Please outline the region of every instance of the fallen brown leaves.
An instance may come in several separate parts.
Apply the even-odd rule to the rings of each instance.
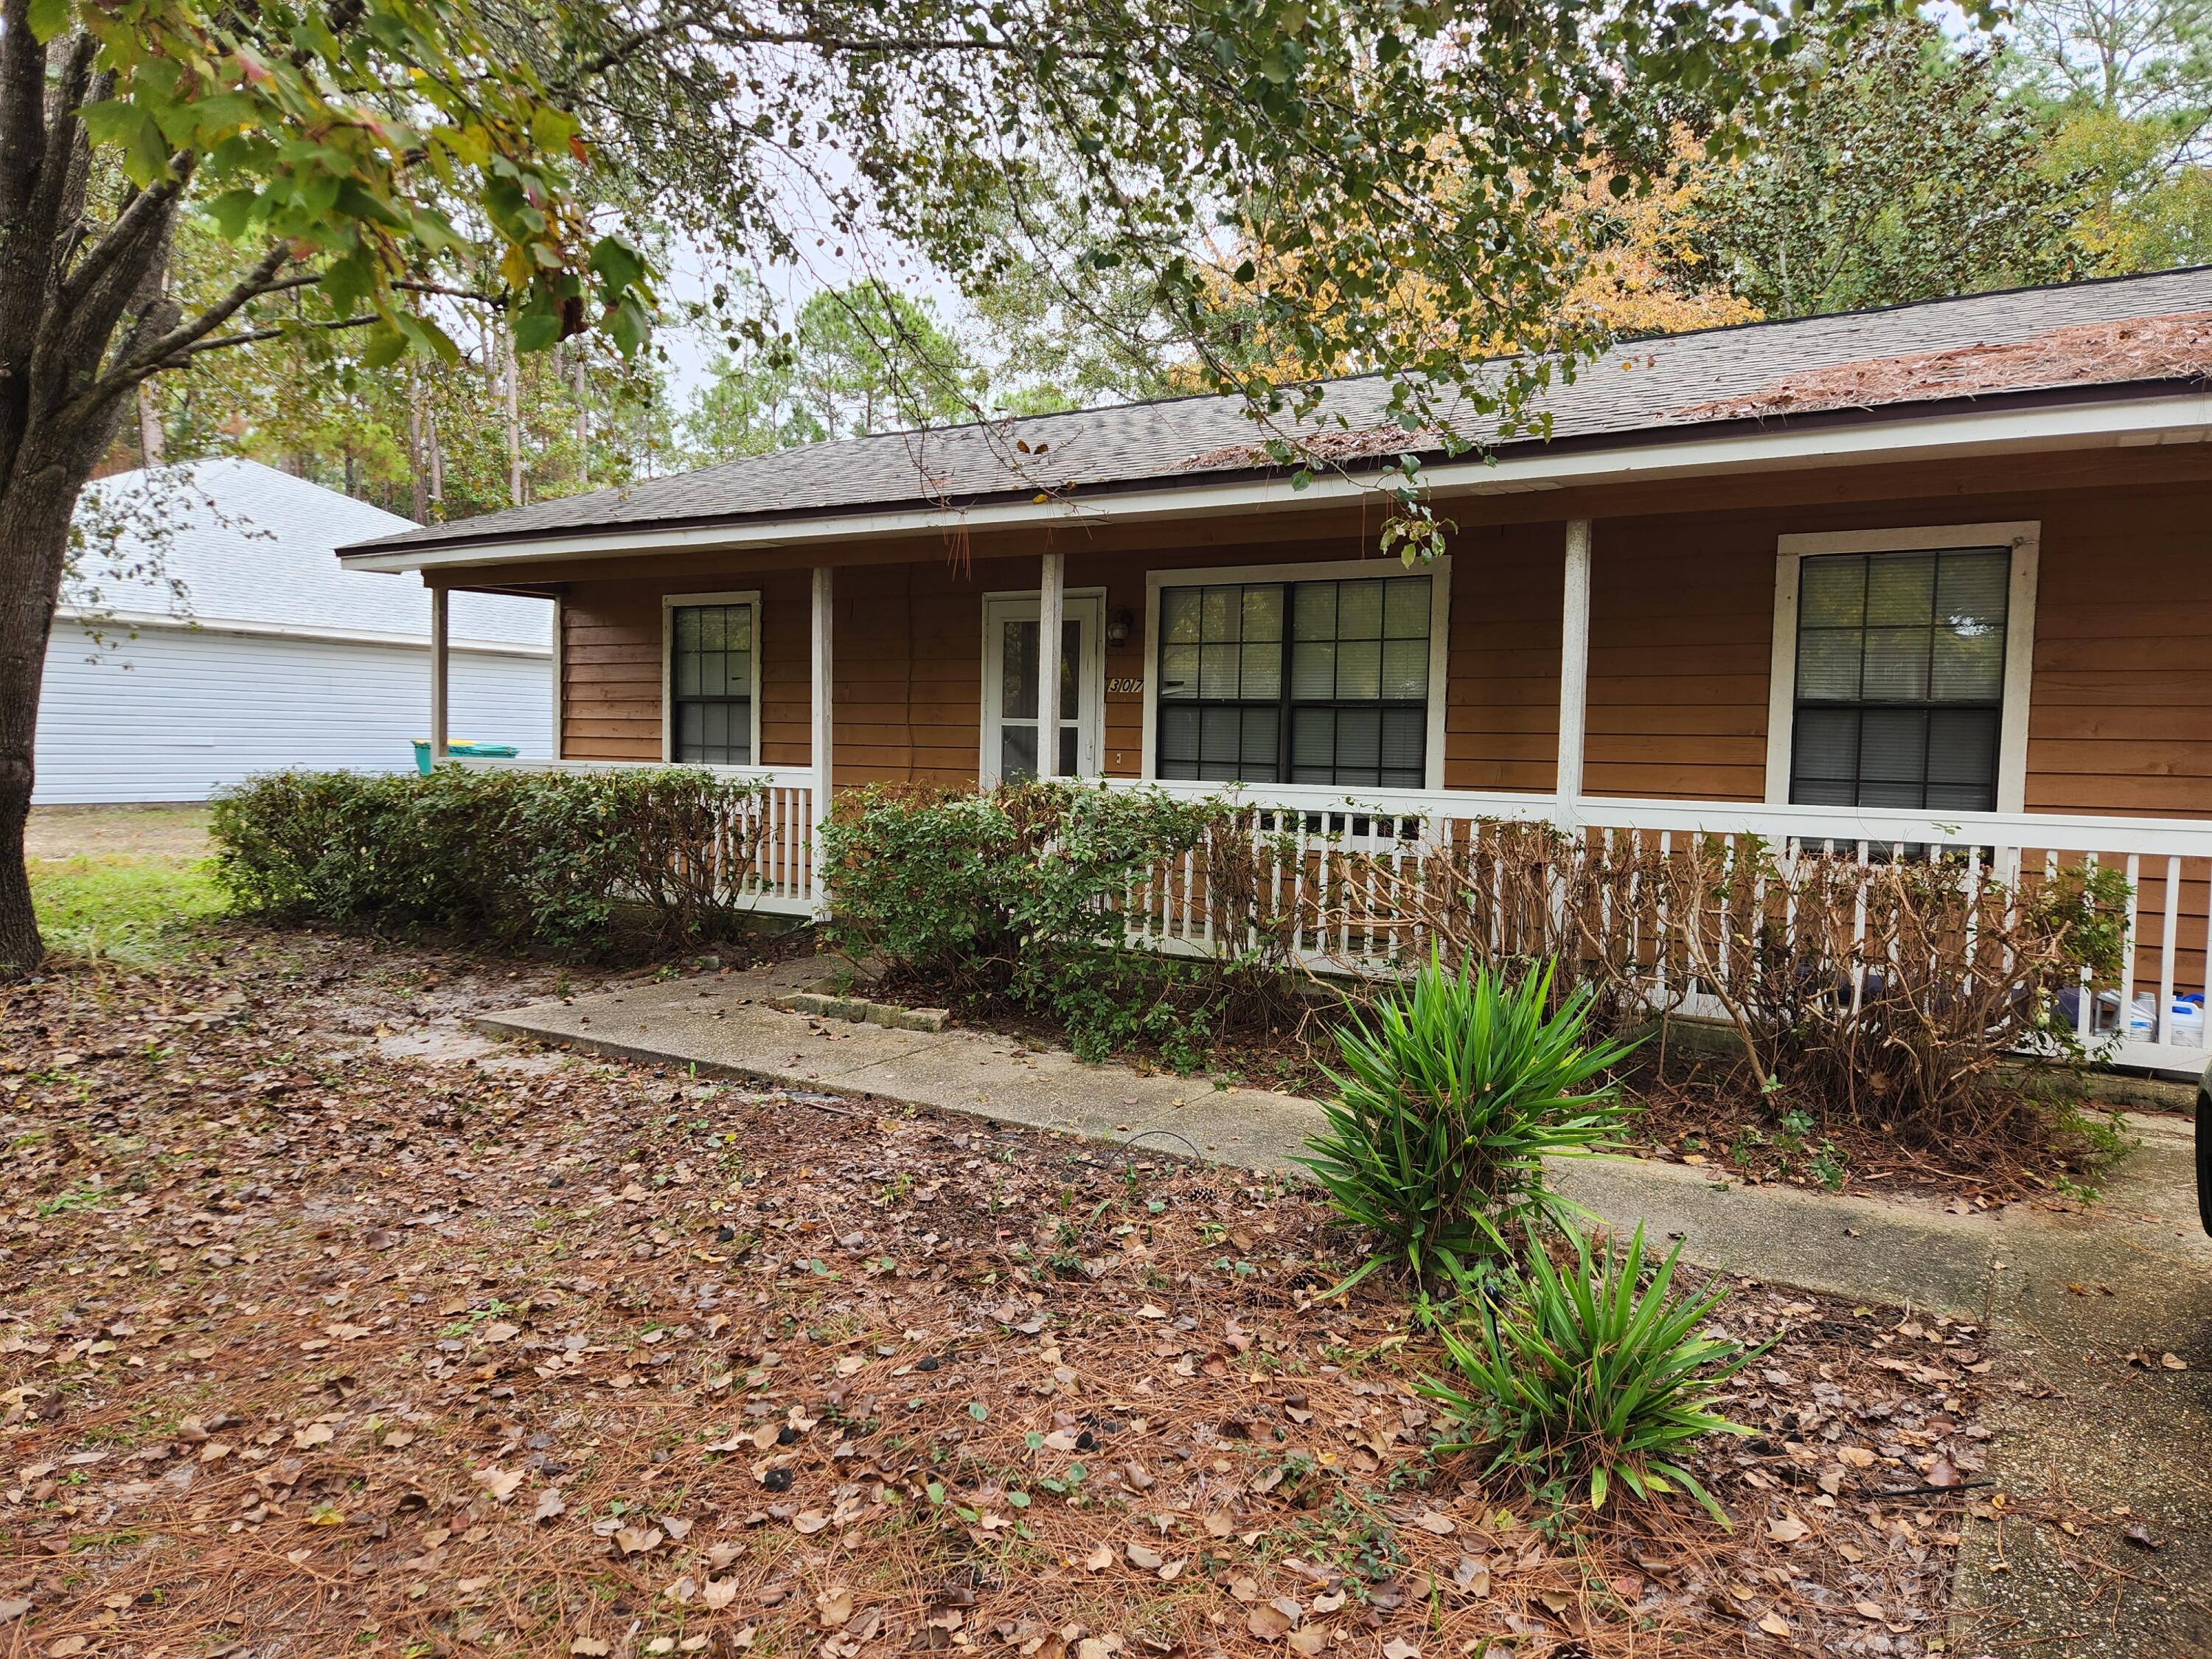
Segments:
[[[2212,313],[2198,313],[2070,325],[2045,331],[2021,341],[1856,361],[1783,377],[1743,396],[1687,406],[1671,411],[1675,420],[1726,420],[1981,395],[2037,387],[2163,380],[2200,383],[2212,370]]]
[[[1320,1303],[1346,1247],[1314,1204],[1273,1182],[966,1121],[906,1117],[560,1056],[395,1059],[356,1037],[380,1025],[441,1053],[428,1014],[545,991],[549,970],[279,940],[234,969],[166,981],[73,975],[12,993],[0,1013],[12,1198],[0,1265],[0,1514],[7,1652],[717,1655],[774,1648],[840,1659],[923,1649],[1052,1659],[1275,1652],[1449,1659],[1502,1638],[1524,1656],[1814,1650],[1910,1655],[1936,1627],[1975,1449],[1971,1328],[1868,1315],[1750,1286],[1722,1312],[1734,1334],[1778,1340],[1729,1402],[1756,1435],[1710,1444],[1697,1467],[1740,1521],[1728,1535],[1685,1508],[1594,1519],[1428,1449],[1439,1424],[1409,1385],[1437,1360],[1389,1297]]]

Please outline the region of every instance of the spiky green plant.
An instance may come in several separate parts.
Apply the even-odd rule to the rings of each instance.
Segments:
[[[1589,1150],[1610,1139],[1625,1110],[1612,1086],[1592,1085],[1630,1053],[1632,1043],[1586,1044],[1583,1036],[1595,990],[1580,987],[1550,1013],[1551,967],[1509,984],[1486,969],[1448,969],[1433,957],[1405,992],[1382,1000],[1367,1018],[1354,1017],[1339,1036],[1344,1072],[1328,1073],[1335,1097],[1323,1104],[1328,1132],[1309,1139],[1304,1158],[1340,1215],[1370,1231],[1377,1245],[1365,1262],[1337,1288],[1341,1292],[1386,1265],[1403,1264],[1418,1285],[1440,1283],[1480,1260],[1509,1254],[1508,1233],[1565,1206],[1545,1187],[1543,1158]]]
[[[1683,1448],[1707,1433],[1750,1433],[1713,1409],[1727,1381],[1764,1350],[1697,1334],[1726,1293],[1717,1282],[1695,1294],[1675,1297],[1673,1284],[1680,1249],[1678,1243],[1644,1285],[1644,1238],[1640,1224],[1626,1250],[1616,1254],[1610,1242],[1595,1262],[1588,1238],[1574,1234],[1576,1261],[1562,1272],[1532,1237],[1526,1269],[1508,1271],[1490,1294],[1462,1302],[1462,1323],[1440,1331],[1457,1381],[1422,1380],[1418,1391],[1444,1406],[1460,1435],[1438,1445],[1443,1453],[1498,1447],[1489,1470],[1515,1465],[1577,1484],[1587,1480],[1590,1507],[1601,1510],[1616,1483],[1642,1499],[1683,1489],[1726,1527],[1728,1517],[1680,1460]]]

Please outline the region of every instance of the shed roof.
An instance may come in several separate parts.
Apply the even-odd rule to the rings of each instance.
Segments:
[[[1736,424],[1863,411],[1867,419],[1927,412],[1926,404],[1968,399],[2109,394],[2109,389],[2203,382],[2212,364],[2203,329],[2168,330],[2148,347],[2112,327],[2145,318],[2197,320],[2212,310],[2212,266],[2147,276],[1978,295],[1873,311],[1754,324],[1625,343],[1607,351],[1570,384],[1549,387],[1529,412],[1550,416],[1550,438],[1506,437],[1480,419],[1462,428],[1503,454],[1540,444],[1626,445]],[[825,442],[434,526],[402,529],[345,549],[349,554],[556,539],[577,534],[763,520],[805,520],[905,507],[969,504],[1047,491],[1086,496],[1139,485],[1217,483],[1225,473],[1261,469],[1255,430],[1239,399],[1206,396]],[[1372,375],[1330,383],[1323,408],[1348,424],[1328,441],[1348,460],[1434,441],[1382,428],[1387,384]]]
[[[422,582],[344,568],[334,554],[339,545],[419,531],[410,520],[250,459],[210,459],[112,475],[88,484],[77,512],[76,525],[100,544],[64,594],[64,604],[118,613],[184,614],[198,620],[427,639],[430,599]],[[455,643],[550,645],[550,609],[543,600],[496,594],[459,593],[453,599],[449,626]]]

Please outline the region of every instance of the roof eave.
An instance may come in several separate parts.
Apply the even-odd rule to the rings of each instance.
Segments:
[[[1425,481],[1435,495],[1521,493],[1621,481],[1820,465],[1863,465],[1955,453],[2060,448],[2203,438],[2212,428],[2212,398],[2199,376],[2170,380],[2044,388],[1863,407],[1831,409],[1499,444],[1479,459],[1423,452]],[[1075,486],[1043,501],[1032,489],[934,501],[922,497],[842,507],[668,518],[629,526],[566,526],[518,535],[491,532],[418,541],[382,540],[338,551],[347,568],[392,571],[722,548],[799,547],[889,535],[1008,526],[1196,517],[1257,507],[1315,507],[1367,495],[1397,457],[1364,457],[1294,489],[1290,470],[1275,465],[1198,471]]]

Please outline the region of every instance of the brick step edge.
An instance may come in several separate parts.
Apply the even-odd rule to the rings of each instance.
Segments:
[[[803,991],[776,997],[775,1006],[786,1011],[853,1023],[869,1023],[889,1029],[935,1033],[943,1031],[951,1023],[950,1011],[940,1008],[911,1008],[815,991]]]

